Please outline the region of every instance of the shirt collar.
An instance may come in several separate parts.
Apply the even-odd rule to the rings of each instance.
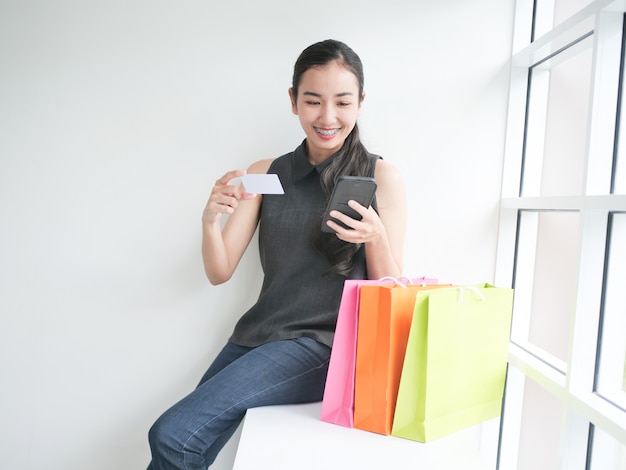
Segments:
[[[332,161],[334,159],[338,152],[334,154],[323,162],[318,165],[312,165],[308,159],[306,149],[306,138],[296,149],[294,152],[293,181],[296,182],[307,176],[315,169],[319,175]]]

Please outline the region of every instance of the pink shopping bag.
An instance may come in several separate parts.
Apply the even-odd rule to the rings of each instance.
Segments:
[[[380,280],[346,280],[344,286],[338,314],[333,344],[322,404],[321,419],[323,421],[348,427],[354,427],[354,391],[355,375],[360,285],[387,285],[402,282],[394,279],[382,279]],[[436,279],[423,277],[412,279],[403,279],[402,283],[409,284],[428,285],[437,283]]]

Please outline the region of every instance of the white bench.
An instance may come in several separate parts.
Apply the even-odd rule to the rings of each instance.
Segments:
[[[493,470],[496,457],[486,459],[481,453],[481,427],[474,427],[426,444],[390,436],[386,436],[327,423],[320,421],[321,402],[302,405],[286,405],[250,409],[247,413],[238,447],[233,470],[307,470],[332,469],[433,470]],[[495,429],[495,435],[488,440],[497,439],[498,420],[492,420],[484,425]],[[492,443],[489,455],[495,452],[495,442]]]

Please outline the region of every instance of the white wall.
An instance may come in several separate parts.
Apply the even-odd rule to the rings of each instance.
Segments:
[[[199,252],[201,212],[214,180],[229,169],[244,167],[252,161],[290,151],[304,138],[295,116],[291,115],[287,94],[293,63],[305,45],[330,37],[348,42],[361,56],[366,66],[366,97],[361,122],[365,143],[404,171],[411,205],[406,251],[406,275],[434,275],[447,282],[482,282],[493,278],[513,0],[390,0],[385,2],[356,0],[316,3],[285,0],[222,2],[213,1],[111,0],[105,2],[4,0],[0,5],[0,365],[0,465],[4,468],[67,470],[143,469],[149,458],[145,432],[160,412],[193,388],[206,366],[226,339],[236,319],[255,298],[260,278],[253,246],[231,283],[213,288],[205,281]],[[233,441],[215,468],[230,468],[235,446]]]

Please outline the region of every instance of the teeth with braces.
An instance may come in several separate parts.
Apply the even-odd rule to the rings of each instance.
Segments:
[[[339,130],[338,129],[334,129],[329,131],[318,128],[315,128],[316,132],[324,136],[331,136],[337,134]]]

